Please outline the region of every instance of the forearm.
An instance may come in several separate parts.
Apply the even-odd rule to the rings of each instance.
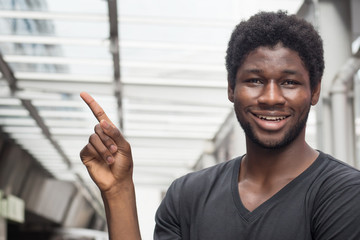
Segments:
[[[141,239],[138,221],[137,215],[135,194],[134,185],[132,182],[121,187],[121,189],[114,193],[102,193],[102,196],[104,203],[109,233],[110,240],[139,240]]]

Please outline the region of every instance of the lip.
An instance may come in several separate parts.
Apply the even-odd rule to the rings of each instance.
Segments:
[[[286,113],[272,112],[251,112],[251,116],[252,115],[255,122],[258,126],[259,128],[264,130],[267,131],[278,131],[282,129],[284,127],[288,120],[290,116],[291,115]]]

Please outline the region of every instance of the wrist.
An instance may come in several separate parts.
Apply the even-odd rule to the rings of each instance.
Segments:
[[[126,197],[134,195],[135,192],[133,180],[131,178],[130,180],[124,181],[120,183],[118,183],[112,187],[106,190],[102,191],[101,190],[101,195],[104,201],[108,202],[113,200],[116,201],[119,199],[128,198]]]

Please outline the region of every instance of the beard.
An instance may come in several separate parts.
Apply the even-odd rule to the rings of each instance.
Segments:
[[[253,128],[250,124],[249,122],[245,121],[240,118],[240,114],[237,112],[235,107],[234,107],[237,119],[245,133],[245,134],[252,142],[265,149],[271,149],[273,150],[280,149],[287,146],[295,140],[306,126],[306,124],[310,110],[311,105],[300,115],[304,116],[302,118],[298,119],[297,123],[292,127],[291,126],[290,131],[286,132],[282,139],[276,140],[272,140],[268,141],[262,140],[257,137]]]

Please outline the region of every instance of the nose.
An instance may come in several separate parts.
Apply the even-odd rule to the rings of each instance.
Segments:
[[[258,99],[258,102],[261,104],[272,106],[285,104],[285,99],[282,91],[281,86],[278,85],[277,82],[273,81],[270,81],[264,85],[263,90],[260,95]]]

